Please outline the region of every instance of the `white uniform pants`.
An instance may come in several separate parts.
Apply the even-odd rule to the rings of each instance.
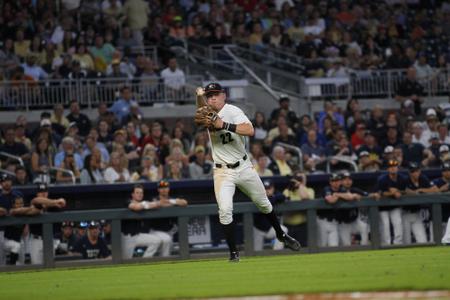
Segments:
[[[6,239],[5,237],[4,242],[4,246],[3,248],[5,252],[9,252],[17,254],[19,254],[19,252],[21,248],[21,243],[14,240]]]
[[[339,240],[342,246],[350,246],[352,239],[351,240],[352,234],[359,234],[361,237],[361,245],[368,245],[369,243],[368,239],[369,233],[369,224],[364,221],[358,217],[354,222],[350,223],[340,223],[338,226],[339,236]]]
[[[445,232],[441,241],[444,244],[449,244],[450,242],[450,217],[447,222],[446,228]]]
[[[394,234],[393,244],[399,245],[403,243],[403,233],[402,216],[402,212],[401,208],[397,208],[387,211],[380,211],[380,221],[381,243],[383,245],[391,245],[391,240],[390,223],[392,223],[393,229],[393,236]]]
[[[335,220],[330,221],[326,219],[318,218],[317,219],[319,238],[319,247],[324,247],[328,246],[330,247],[334,247],[338,246],[338,222]]]
[[[413,233],[417,244],[418,243],[426,243],[427,241],[426,233],[425,228],[420,212],[412,212],[404,211],[403,216],[403,240],[404,244],[411,244],[412,240],[411,235]]]
[[[260,211],[265,214],[272,212],[272,206],[267,197],[265,189],[259,176],[251,164],[248,159],[245,161],[240,161],[241,165],[235,169],[231,169],[226,167],[218,168],[214,168],[214,185],[215,195],[219,208],[219,217],[220,223],[225,225],[230,224],[233,220],[233,198],[236,186],[253,201]]]
[[[260,230],[255,227],[253,227],[254,247],[254,251],[259,251],[263,250],[264,240],[267,239],[273,240],[274,238],[273,250],[280,250],[284,248],[284,244],[277,239],[276,237],[276,233],[273,227],[272,227],[266,232]],[[281,225],[282,230],[287,233],[288,232],[287,228],[283,225]]]
[[[173,244],[172,237],[172,235],[164,231],[160,231],[152,230],[151,229],[150,234],[157,236],[160,240],[159,252],[162,257],[166,257],[170,256],[172,244]]]
[[[152,257],[156,252],[160,246],[162,241],[158,235],[150,233],[141,233],[134,235],[126,235],[122,234],[122,255],[123,259],[130,259],[133,257],[134,249],[139,246],[143,247],[147,247],[145,253],[144,251],[143,257]]]
[[[36,235],[31,235],[30,240],[30,254],[31,264],[43,264],[43,242],[42,237],[34,236]],[[56,240],[53,240],[53,250],[55,250],[56,249],[58,244],[59,244],[59,240],[54,239]]]
[[[0,266],[3,265],[5,265],[6,261],[4,247],[1,245],[4,245],[5,241],[4,236],[4,231],[0,231],[0,262]]]

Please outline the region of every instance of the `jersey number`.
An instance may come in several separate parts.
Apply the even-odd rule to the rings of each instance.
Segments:
[[[227,132],[228,133],[222,134],[220,136],[222,140],[222,144],[226,144],[231,142],[234,141],[231,136],[231,133]]]

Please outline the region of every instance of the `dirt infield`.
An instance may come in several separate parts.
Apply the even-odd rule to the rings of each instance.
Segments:
[[[340,293],[331,293],[309,294],[283,295],[261,296],[214,298],[216,300],[325,300],[357,299],[370,300],[402,299],[450,299],[450,291],[398,291],[396,292],[362,292]]]

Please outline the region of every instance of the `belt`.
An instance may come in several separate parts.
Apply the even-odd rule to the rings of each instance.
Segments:
[[[217,163],[215,165],[216,168],[221,168],[225,166],[228,168],[233,169],[234,169],[240,166],[240,161],[235,162],[237,163],[231,164],[226,164],[224,165]],[[243,156],[243,161],[247,160],[247,154]]]

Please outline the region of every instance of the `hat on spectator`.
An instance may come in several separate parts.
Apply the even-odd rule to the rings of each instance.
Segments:
[[[369,152],[367,151],[361,151],[359,154],[359,158],[366,156],[369,156]]]
[[[113,60],[112,58],[111,64],[114,65],[120,64],[120,59],[116,58],[114,58]]]
[[[414,171],[421,169],[420,168],[419,164],[415,162],[410,162],[408,165],[409,172],[410,170],[411,172]]]
[[[42,127],[47,126],[51,126],[51,122],[50,119],[44,118],[46,119],[42,119],[40,122],[40,126]]]
[[[220,84],[216,82],[212,82],[214,83],[210,83],[204,88],[205,92],[205,95],[217,93],[224,92],[224,90]]]
[[[202,152],[204,153],[205,151],[205,147],[201,145],[197,145],[199,146],[196,146],[194,151],[195,153]]]
[[[446,144],[442,145],[439,147],[439,151],[440,153],[445,152],[449,152],[450,149],[449,149],[448,145],[444,145]]]
[[[399,162],[397,160],[393,159],[392,159],[388,161],[387,166],[390,167],[395,167],[399,166]]]
[[[412,107],[414,104],[412,100],[410,99],[406,99],[403,104],[404,107],[407,108]]]
[[[342,179],[342,176],[340,174],[336,173],[332,173],[330,176],[329,180],[332,181],[337,181]]]
[[[91,228],[96,228],[100,227],[100,223],[97,221],[93,221],[95,220],[91,221],[88,223],[88,227]]]
[[[170,186],[170,185],[169,181],[162,179],[164,180],[160,180],[158,184],[158,188],[169,188]]]
[[[450,162],[446,161],[448,162],[444,162],[441,167],[442,171],[450,171]]]
[[[8,180],[12,181],[13,180],[12,176],[6,173],[2,173],[0,176],[0,182],[8,181]]]
[[[63,223],[62,221],[61,227],[74,227],[74,222],[70,221],[64,221]]]
[[[435,110],[436,109],[430,108],[429,108],[426,113],[426,119],[432,119],[437,118],[437,114]]]
[[[290,99],[288,95],[284,94],[280,94],[279,97],[279,102],[288,101],[290,101]]]
[[[264,180],[263,183],[264,187],[267,189],[271,187],[273,187],[273,182],[271,180],[267,179],[268,180]]]
[[[394,147],[390,145],[389,145],[385,147],[384,152],[385,154],[392,153],[393,153],[394,149]]]
[[[351,178],[351,173],[349,171],[345,170],[340,173],[340,174],[343,180],[344,177],[345,178]]]
[[[48,190],[48,185],[45,183],[38,183],[37,186],[37,192],[47,192]]]

